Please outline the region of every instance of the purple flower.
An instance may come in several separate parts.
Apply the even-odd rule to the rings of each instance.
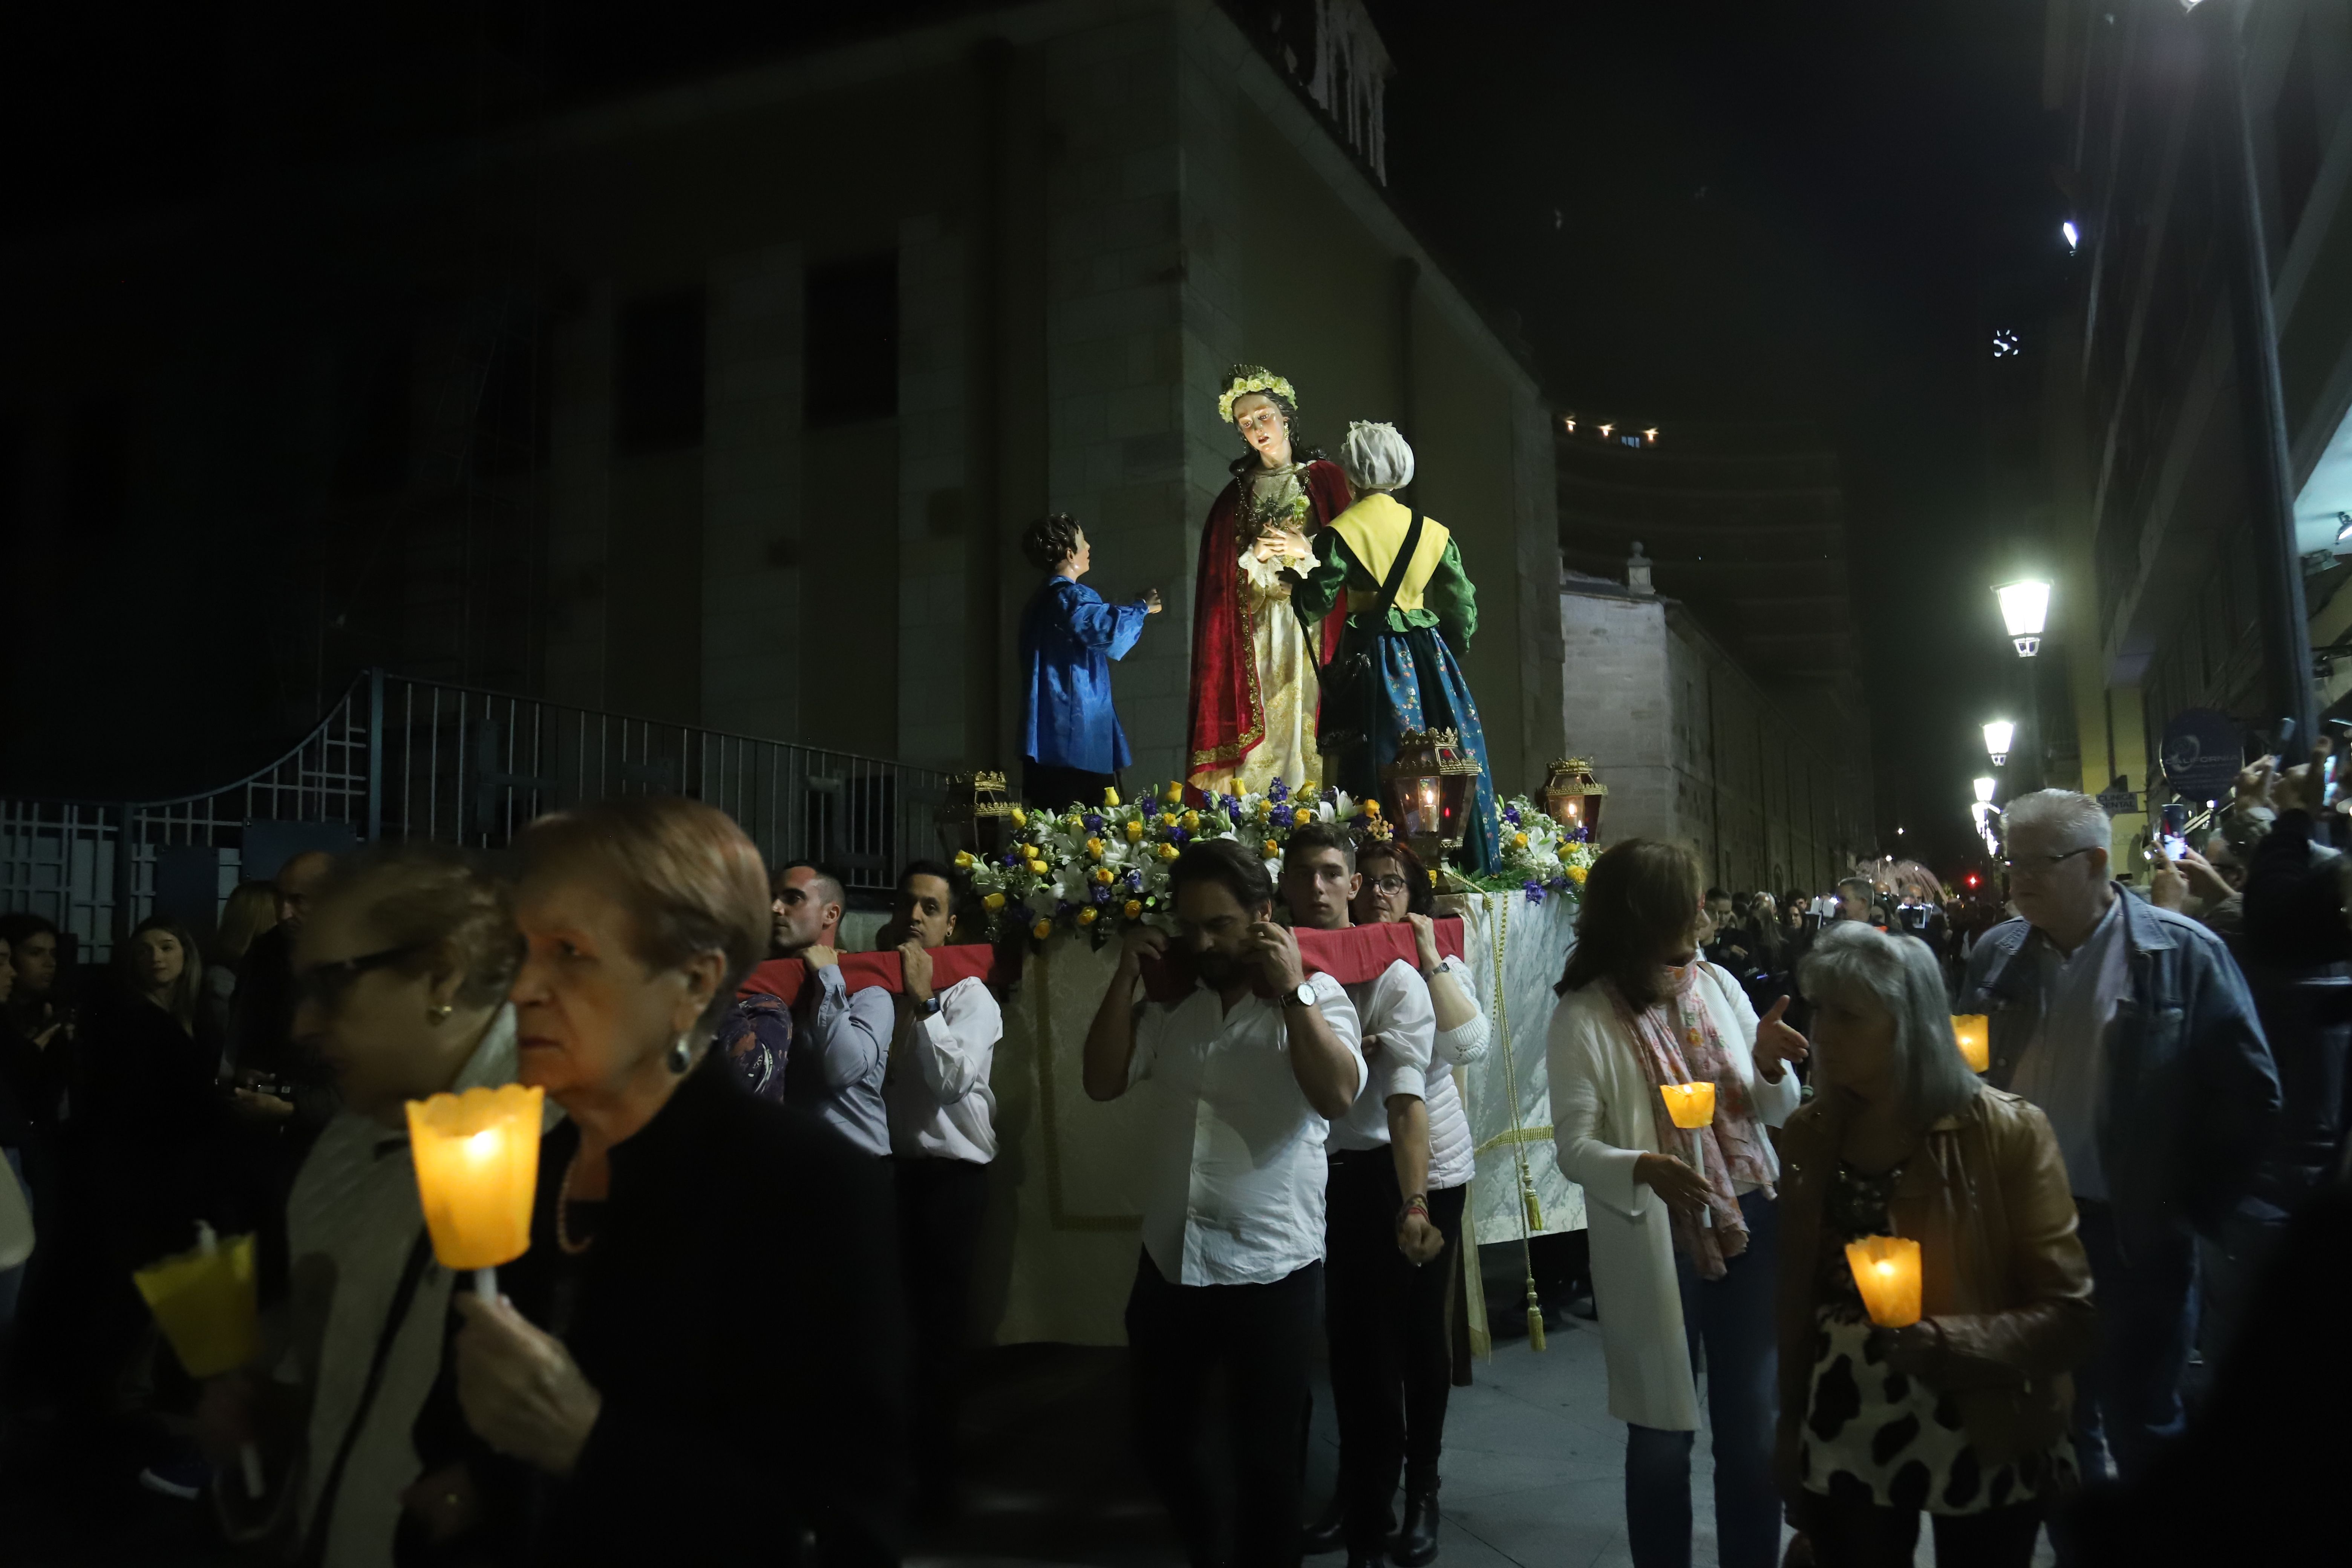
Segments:
[[[1147,820],[1156,816],[1159,810],[1159,805],[1155,795],[1146,795],[1139,803],[1140,814]]]
[[[1087,831],[1090,834],[1099,834],[1103,827],[1105,819],[1097,814],[1089,813],[1081,819]]]
[[[1225,811],[1231,820],[1237,823],[1243,818],[1243,806],[1239,796],[1226,796],[1223,802]]]
[[[1525,882],[1523,889],[1530,905],[1539,905],[1547,895],[1543,886],[1535,880],[1531,879]]]
[[[1221,797],[1220,794],[1213,790],[1204,791],[1204,808],[1213,812],[1218,809]]]
[[[1129,868],[1125,874],[1125,881],[1128,888],[1132,890],[1140,890],[1143,881],[1142,875],[1139,869]]]
[[[1521,815],[1516,806],[1505,805],[1502,813],[1504,819],[1515,827],[1520,826],[1522,822]]]
[[[1164,831],[1168,842],[1181,845],[1187,840],[1188,836],[1183,828],[1171,823]]]
[[[1024,862],[1022,855],[1017,851],[1007,851],[1002,858],[1003,865],[1008,868],[1012,868],[1021,866]]]
[[[1288,798],[1289,793],[1287,785],[1278,778],[1270,783],[1265,793],[1266,798],[1269,803],[1279,805]]]
[[[1110,886],[1098,884],[1093,889],[1092,899],[1096,904],[1104,904],[1108,902],[1111,897]]]

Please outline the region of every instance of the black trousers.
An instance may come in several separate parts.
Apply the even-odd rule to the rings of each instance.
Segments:
[[[960,1399],[968,1356],[969,1300],[978,1239],[988,1203],[988,1167],[982,1163],[948,1158],[899,1157],[892,1160],[905,1297],[911,1336],[909,1410],[914,1423],[912,1447],[919,1487],[935,1496],[951,1482]]]
[[[1325,1319],[1335,1411],[1340,1438],[1339,1483],[1346,1500],[1347,1538],[1350,1552],[1381,1554],[1396,1525],[1393,1507],[1400,1469],[1407,1459],[1409,1433],[1419,1461],[1412,1479],[1423,1486],[1434,1481],[1452,1367],[1445,1317],[1446,1280],[1443,1258],[1416,1268],[1397,1247],[1396,1226],[1402,1201],[1391,1150],[1384,1149],[1332,1153],[1327,1192],[1327,1268]],[[1433,1218],[1452,1242],[1458,1242],[1465,1188],[1429,1194]]]
[[[1097,773],[1076,769],[1040,764],[1024,760],[1022,795],[1025,804],[1059,813],[1075,805],[1090,809],[1102,805],[1105,789],[1117,787],[1116,773]]]
[[[1234,1568],[1296,1568],[1301,1560],[1300,1491],[1315,1310],[1322,1264],[1308,1264],[1276,1283],[1184,1287],[1167,1281],[1146,1251],[1142,1254],[1126,1315],[1132,1377],[1132,1412],[1139,1454],[1168,1508],[1194,1568],[1231,1562]],[[1223,1549],[1200,1444],[1213,1382],[1221,1369],[1229,1386],[1223,1425],[1232,1464],[1235,1506],[1230,1553]]]
[[[1442,1255],[1416,1271],[1408,1305],[1404,1362],[1404,1484],[1408,1492],[1426,1491],[1437,1483],[1444,1426],[1454,1377],[1452,1322],[1459,1309],[1455,1300],[1462,1265],[1462,1217],[1469,1187],[1465,1184],[1433,1190],[1427,1194],[1432,1219],[1445,1239]]]

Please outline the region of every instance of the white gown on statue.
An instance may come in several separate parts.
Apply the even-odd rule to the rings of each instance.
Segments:
[[[1318,564],[1310,549],[1302,559],[1258,561],[1253,539],[1241,546],[1238,563],[1252,628],[1252,649],[1265,722],[1265,737],[1235,767],[1201,775],[1196,783],[1229,794],[1261,794],[1277,778],[1292,789],[1322,776],[1315,733],[1320,686],[1311,634],[1290,607],[1291,591],[1285,567],[1305,575]],[[1303,495],[1300,484],[1303,464],[1255,473],[1248,511],[1254,518],[1269,518],[1290,510]],[[1294,526],[1286,530],[1306,550],[1305,535]]]

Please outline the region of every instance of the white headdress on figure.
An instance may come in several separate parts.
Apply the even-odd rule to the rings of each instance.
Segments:
[[[1340,453],[1341,464],[1353,488],[1358,491],[1391,491],[1411,483],[1415,474],[1415,458],[1410,445],[1391,423],[1351,422]]]

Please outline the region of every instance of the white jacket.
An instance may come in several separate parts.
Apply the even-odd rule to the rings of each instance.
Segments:
[[[1482,1059],[1487,1053],[1492,1029],[1482,1008],[1460,1026],[1437,1033],[1424,1096],[1429,1123],[1430,1160],[1428,1185],[1432,1191],[1466,1184],[1475,1175],[1475,1149],[1453,1068]],[[1468,996],[1475,997],[1468,969],[1462,959],[1448,956],[1441,963]]]
[[[1637,1058],[1634,1042],[1604,988],[1598,984],[1563,996],[1549,1026],[1547,1058],[1559,1168],[1585,1192],[1593,1287],[1604,1343],[1612,1417],[1663,1430],[1696,1430],[1698,1412],[1695,1379],[1687,1350],[1668,1212],[1654,1192],[1633,1179],[1638,1154],[1660,1152],[1652,1102],[1657,1092]],[[1766,1126],[1781,1125],[1799,1105],[1801,1086],[1785,1067],[1777,1085],[1759,1079],[1752,1058],[1759,1019],[1737,983],[1721,968],[1702,962],[1698,989],[1721,1040],[1728,1064],[1746,1087],[1756,1116]],[[1768,1140],[1760,1149],[1776,1179],[1779,1166]]]

